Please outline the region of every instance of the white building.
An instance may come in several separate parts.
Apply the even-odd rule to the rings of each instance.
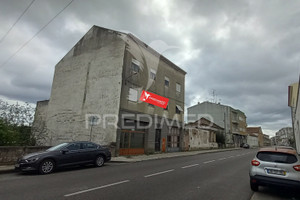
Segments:
[[[291,84],[288,88],[288,104],[291,108],[291,112],[293,129],[294,136],[296,148],[299,155],[300,153],[300,106],[299,91],[300,75],[299,77],[299,82],[297,83]]]
[[[256,147],[260,146],[259,145],[258,140],[258,136],[255,134],[250,133],[249,135],[248,133],[247,140],[247,145],[248,143],[251,148]]]

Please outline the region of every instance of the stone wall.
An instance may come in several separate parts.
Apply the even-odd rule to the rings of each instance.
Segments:
[[[0,165],[8,165],[16,163],[17,159],[23,156],[23,155],[35,152],[43,151],[51,147],[41,146],[1,146],[0,149]]]

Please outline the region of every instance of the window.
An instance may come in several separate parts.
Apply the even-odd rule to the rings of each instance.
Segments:
[[[169,78],[167,77],[165,77],[165,86],[169,87]]]
[[[129,87],[129,91],[128,100],[135,102],[137,102],[138,98],[138,91],[136,89],[130,88]]]
[[[71,151],[74,150],[79,150],[80,148],[80,143],[75,143],[71,144],[66,148]]]
[[[97,147],[95,144],[91,143],[82,143],[82,149],[96,149]]]
[[[291,164],[297,162],[297,159],[295,155],[283,153],[277,152],[260,152],[257,154],[257,158],[260,160],[268,162],[283,163]]]
[[[140,64],[141,66],[140,62],[134,59],[132,59],[131,68],[132,71],[138,73],[140,69]]]
[[[175,110],[176,108],[176,114],[179,114],[184,110],[178,105],[177,104]]]
[[[150,79],[155,80],[156,76],[156,71],[152,69],[150,69]]]
[[[144,140],[145,136],[144,133],[137,132],[133,131],[128,131],[130,132],[121,132],[120,141],[120,148],[144,148]]]
[[[176,83],[176,90],[177,92],[181,92],[181,85],[178,83]]]

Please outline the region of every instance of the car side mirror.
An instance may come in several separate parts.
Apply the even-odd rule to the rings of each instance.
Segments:
[[[61,150],[62,154],[64,154],[70,151],[67,149],[63,149]]]

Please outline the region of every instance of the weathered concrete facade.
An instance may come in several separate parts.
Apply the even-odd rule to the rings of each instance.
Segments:
[[[34,134],[38,145],[43,145],[48,143],[46,143],[47,137],[46,139],[47,133],[47,126],[46,128],[47,115],[48,105],[49,101],[47,100],[43,101],[41,101],[37,102],[36,110],[35,111],[34,122],[32,126],[32,131]]]
[[[62,142],[73,140],[90,140],[90,134],[91,130],[86,126],[86,120],[87,114],[95,114],[99,115],[110,114],[118,115],[119,111],[123,62],[125,43],[121,34],[112,31],[100,29],[93,27],[68,53],[60,62],[56,65],[51,94],[47,110],[46,125],[47,130],[44,135],[43,145],[55,145]],[[104,128],[100,126],[95,126],[92,131],[98,134],[92,134],[92,141],[99,142],[108,146],[111,142],[116,142],[116,127],[110,126]]]
[[[55,72],[50,99],[48,105],[42,109],[37,108],[37,113],[44,113],[36,115],[34,126],[38,128],[34,130],[35,135],[42,135],[43,140],[38,140],[43,145],[54,145],[67,141],[90,140],[103,145],[111,145],[116,150],[115,154],[129,154],[150,153],[156,151],[175,151],[176,147],[168,149],[168,136],[173,129],[177,127],[178,136],[182,138],[183,110],[179,113],[177,108],[184,108],[184,92],[185,72],[152,49],[147,45],[132,35],[94,26],[88,32],[55,67]],[[142,90],[145,90],[169,98],[168,109],[152,106],[147,103],[139,101]],[[45,123],[45,130],[39,129],[41,123]],[[168,77],[169,85],[165,86],[165,77]],[[182,141],[178,137],[178,151]],[[170,124],[174,117],[178,123]],[[126,151],[129,149],[139,149],[137,151]],[[148,116],[141,118],[141,113]],[[159,142],[160,148],[155,148]],[[160,139],[157,139],[156,135],[160,135]],[[160,122],[153,123],[155,119]],[[128,125],[134,125],[128,129]],[[131,148],[131,144],[137,148]],[[142,123],[143,127],[139,127]]]
[[[216,135],[219,134],[223,134],[224,130],[224,129],[212,122],[204,118],[202,118],[194,122],[188,124],[187,123],[185,127],[184,144],[184,149],[186,150],[190,150],[207,149],[218,148],[218,145],[216,139]]]

